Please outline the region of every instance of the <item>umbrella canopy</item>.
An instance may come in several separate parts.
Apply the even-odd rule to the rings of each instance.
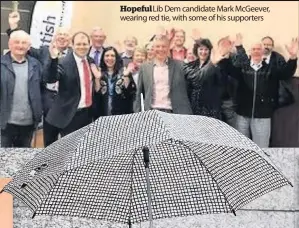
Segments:
[[[143,148],[148,147],[150,163],[148,176],[150,185],[152,219],[201,214],[234,212],[249,202],[266,193],[290,183],[274,165],[268,156],[253,142],[226,124],[216,119],[200,116],[171,114],[153,110],[144,112],[126,115],[103,117],[98,119],[93,123],[63,138],[46,148],[24,167],[3,190],[21,199],[37,215],[56,215],[84,217],[123,223],[148,221],[149,217],[146,172],[144,165]]]

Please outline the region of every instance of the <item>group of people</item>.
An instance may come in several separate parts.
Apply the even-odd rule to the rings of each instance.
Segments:
[[[234,42],[227,37],[221,38],[214,47],[209,39],[193,36],[194,44],[191,49],[184,47],[186,35],[183,29],[161,30],[152,37],[146,45],[140,46],[136,37],[130,36],[125,38],[122,51],[120,45],[105,46],[106,35],[102,28],[95,27],[90,34],[80,31],[70,36],[69,30],[63,27],[57,28],[56,33],[49,47],[43,46],[38,49],[31,47],[30,35],[17,27],[21,17],[17,11],[9,14],[9,52],[1,56],[1,101],[0,118],[2,147],[30,147],[33,134],[39,123],[43,123],[44,146],[48,146],[59,138],[71,133],[91,123],[102,116],[129,114],[142,111],[141,93],[144,99],[144,110],[156,109],[165,112],[177,114],[202,115],[218,119],[226,122],[251,139],[261,147],[268,147],[271,133],[271,117],[280,104],[279,83],[293,77],[297,67],[298,39],[293,39],[287,49],[290,58],[286,62],[282,55],[272,50],[275,42],[268,36],[251,46],[250,53],[246,53],[242,43],[242,34],[237,34]]]

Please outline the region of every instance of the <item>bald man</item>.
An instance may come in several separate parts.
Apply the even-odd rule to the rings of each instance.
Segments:
[[[251,47],[249,56],[249,59],[242,44],[242,38],[241,34],[238,34],[235,42],[237,51],[234,61],[234,65],[230,64],[224,68],[230,76],[235,77],[238,81],[238,85],[236,97],[237,102],[236,113],[236,129],[253,140],[256,144],[262,148],[267,148],[269,145],[271,129],[271,119],[278,102],[278,95],[279,81],[287,79],[292,77],[297,67],[297,61],[298,43],[292,41],[290,45],[286,47],[290,57],[286,64],[280,67],[275,66],[266,63],[263,59],[263,46],[261,42],[254,43]]]
[[[42,67],[40,62],[34,58],[26,54],[30,48],[31,43],[29,34],[22,30],[18,30],[11,34],[8,44],[10,51],[1,57],[1,80],[0,101],[1,105],[0,112],[1,140],[1,147],[30,147],[31,142],[34,130],[39,122],[41,121],[42,113],[41,90],[41,85],[43,80],[42,75]]]

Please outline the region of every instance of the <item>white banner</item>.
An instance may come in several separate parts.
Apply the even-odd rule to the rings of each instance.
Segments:
[[[32,40],[32,46],[36,48],[43,46],[49,46],[53,36],[57,28],[62,26],[65,27],[70,28],[71,24],[72,16],[72,1],[36,1],[35,8],[34,6],[31,25],[30,31],[30,35]]]

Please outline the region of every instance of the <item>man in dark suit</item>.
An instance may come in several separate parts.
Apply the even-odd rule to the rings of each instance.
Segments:
[[[273,50],[274,48],[274,41],[272,37],[268,36],[262,38],[262,42],[264,49],[264,55],[263,57],[266,63],[269,64],[274,64],[278,67],[280,67],[286,64],[285,58],[279,53]]]
[[[50,53],[53,60],[51,65],[52,71],[47,82],[54,83],[59,80],[59,89],[58,94],[54,102],[52,107],[49,111],[45,121],[52,129],[52,131],[57,132],[64,136],[73,132],[91,123],[92,121],[92,108],[93,94],[98,91],[99,79],[99,72],[92,59],[87,56],[89,51],[90,45],[89,36],[83,32],[78,32],[72,37],[73,52],[68,53],[66,56],[58,61],[58,51],[53,42],[50,46]]]
[[[57,140],[59,135],[52,131],[51,126],[50,128],[46,122],[45,124],[45,119],[48,113],[51,108],[58,93],[59,85],[58,81],[54,83],[45,83],[45,84],[42,91],[43,111],[43,120],[44,122],[43,127],[43,131],[44,145],[45,147],[51,144]],[[58,56],[58,58],[62,58],[66,56],[68,53],[72,52],[72,48],[70,46],[70,34],[69,30],[63,27],[58,27],[53,38],[53,42],[55,42],[58,50],[59,51]],[[46,69],[49,69],[48,64],[52,65],[51,64],[51,57],[48,48],[47,46],[47,58],[50,59],[50,60],[46,61]]]
[[[184,75],[181,61],[175,60],[168,58],[170,43],[167,36],[155,36],[154,45],[155,57],[153,61],[145,64],[141,66],[139,74],[136,100],[134,106],[135,112],[141,112],[141,93],[144,97],[144,109],[146,110],[155,109],[166,112],[180,114],[193,114],[187,92],[187,84]]]
[[[98,66],[100,66],[100,62],[103,51],[104,45],[106,39],[106,35],[102,28],[98,27],[94,27],[90,35],[91,42],[91,46],[88,53],[88,56],[93,59],[95,64]]]

